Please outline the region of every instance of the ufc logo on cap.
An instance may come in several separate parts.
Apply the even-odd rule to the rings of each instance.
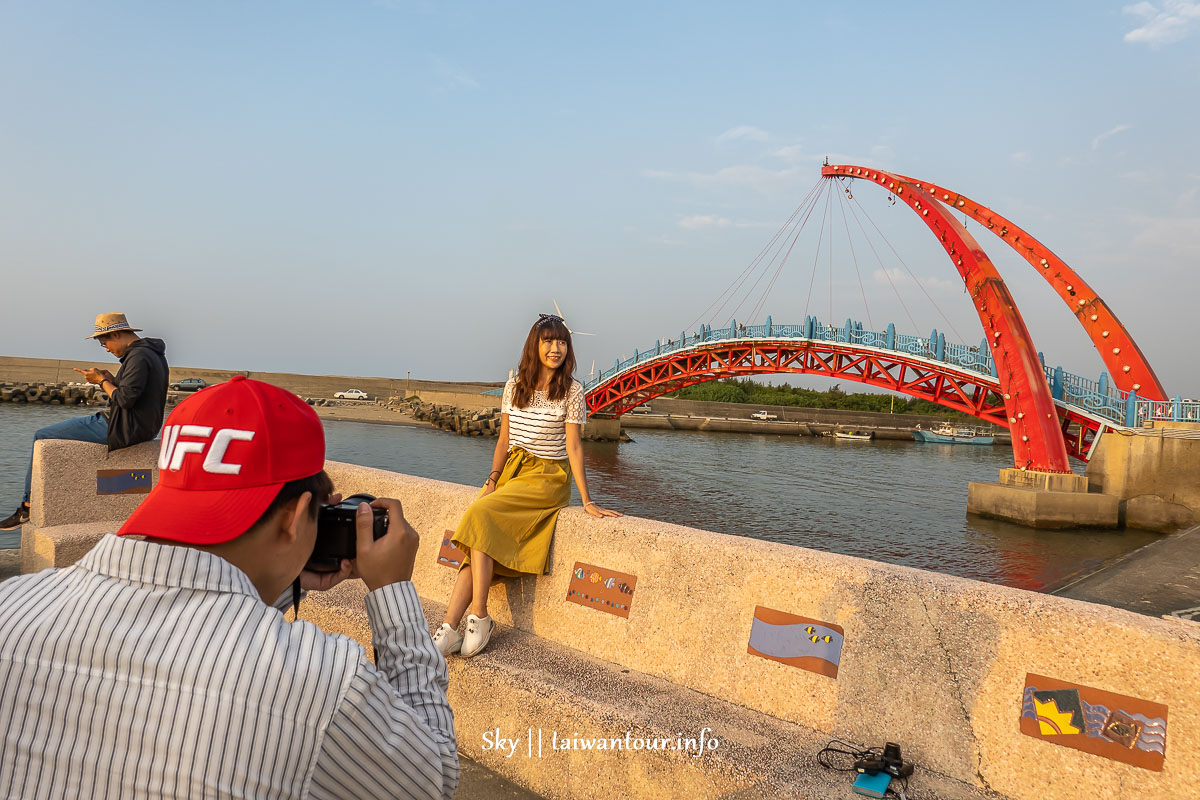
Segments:
[[[176,471],[181,470],[186,455],[203,453],[208,448],[202,464],[203,471],[214,474],[239,474],[243,465],[224,462],[224,458],[231,441],[251,441],[255,435],[254,431],[226,428],[217,430],[214,436],[212,427],[195,425],[174,425],[164,427],[158,465],[160,470]],[[212,441],[181,441],[180,436],[199,438]]]

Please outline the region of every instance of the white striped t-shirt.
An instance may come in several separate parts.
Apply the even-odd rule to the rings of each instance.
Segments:
[[[528,406],[524,408],[514,408],[513,401],[517,376],[508,380],[504,389],[501,411],[509,417],[509,449],[521,447],[533,455],[549,460],[563,460],[567,458],[565,442],[565,427],[566,423],[585,424],[587,415],[585,396],[581,382],[572,381],[566,397],[559,401],[548,400],[546,392],[535,390]]]

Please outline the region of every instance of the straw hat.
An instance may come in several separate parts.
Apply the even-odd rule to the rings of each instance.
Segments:
[[[128,322],[124,313],[102,313],[97,316],[95,322],[95,330],[94,334],[86,338],[96,338],[102,335],[123,331],[139,332],[143,329],[132,328]]]

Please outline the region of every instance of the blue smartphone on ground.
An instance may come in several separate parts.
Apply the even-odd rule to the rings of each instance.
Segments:
[[[882,771],[874,774],[864,773],[858,774],[852,786],[853,792],[873,798],[883,798],[892,779],[891,775]]]

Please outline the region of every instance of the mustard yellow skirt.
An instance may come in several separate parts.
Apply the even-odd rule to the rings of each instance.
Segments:
[[[499,477],[495,491],[474,501],[465,512],[451,540],[465,553],[461,569],[469,564],[472,551],[477,550],[493,558],[495,575],[509,577],[531,574],[544,574],[548,560],[548,553],[559,511],[568,505],[570,498],[570,468],[568,460],[552,461],[537,457],[515,446],[510,452]]]

